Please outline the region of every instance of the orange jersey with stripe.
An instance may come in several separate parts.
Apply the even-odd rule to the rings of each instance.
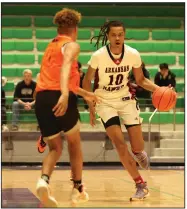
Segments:
[[[63,55],[62,48],[66,43],[71,42],[72,42],[72,38],[65,36],[58,36],[51,41],[48,45],[43,56],[40,70],[40,74],[37,80],[37,84],[36,91],[53,90],[61,90],[60,85],[60,76],[63,63]],[[78,64],[76,60],[75,60],[72,65],[70,73],[69,82],[69,90],[74,92],[75,93],[76,93],[79,87],[80,79],[80,75],[78,71]]]

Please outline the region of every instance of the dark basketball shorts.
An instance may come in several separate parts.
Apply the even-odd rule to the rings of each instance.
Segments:
[[[60,96],[61,96],[61,92],[59,91],[46,90],[46,91],[37,92],[36,98],[35,109],[36,116],[38,121],[42,136],[46,139],[50,139],[53,138],[61,132],[67,132],[74,128],[78,123],[79,121],[79,112],[77,108],[77,97],[74,93],[70,92],[69,95],[68,107],[66,112],[65,115],[58,117],[55,116],[53,111],[52,110],[57,103]]]

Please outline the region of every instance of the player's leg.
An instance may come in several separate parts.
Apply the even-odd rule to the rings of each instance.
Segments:
[[[140,175],[136,167],[136,163],[132,156],[131,155],[128,150],[128,147],[125,141],[124,136],[121,129],[120,121],[118,116],[114,116],[107,121],[105,122],[102,120],[104,126],[106,130],[108,136],[112,141],[115,146],[121,161],[123,165],[127,170],[133,179],[136,180]]]
[[[57,162],[59,159],[62,153],[62,139],[59,133],[56,137],[51,139],[47,140],[47,143],[49,148],[49,152],[45,157],[43,161],[42,174],[43,175],[45,175],[44,179],[46,179],[46,181],[49,181],[51,175]],[[46,177],[47,175],[47,179]]]
[[[57,122],[60,118],[60,116],[58,120],[57,119],[52,111],[52,109],[55,105],[57,102],[60,95],[60,92],[50,91],[44,91],[46,92],[41,92],[37,93],[36,100],[36,106],[35,111],[38,122],[40,127],[41,133],[42,137],[43,136],[49,147],[49,152],[45,158],[44,157],[43,164],[41,178],[38,180],[37,185],[37,193],[39,197],[39,198],[46,208],[47,207],[57,207],[57,203],[56,201],[51,195],[49,184],[49,182],[50,178],[55,166],[61,155],[62,149],[62,140],[60,134],[61,130]],[[51,98],[50,100],[47,98]]]
[[[140,123],[141,125],[142,120],[139,116],[139,107],[135,100],[130,100],[122,102],[124,106],[123,109],[119,110],[119,114],[123,121],[127,129],[129,136],[131,145],[133,148],[134,155],[134,159],[138,162],[141,167],[146,168],[147,168],[148,165],[147,154],[143,151],[144,147],[144,143],[142,135],[141,128]],[[147,183],[143,181],[144,182],[136,182],[136,187],[137,189],[135,193],[130,199],[131,201],[136,200],[141,200],[145,198],[149,195],[149,191],[147,187]]]
[[[41,177],[38,181],[36,191],[37,189],[37,194],[39,197],[39,198],[46,208],[47,207],[57,207],[58,205],[57,201],[51,196],[51,194],[49,184],[50,178],[54,169],[55,166],[61,155],[62,151],[62,140],[60,134],[49,140],[47,140],[47,143],[49,147],[49,152],[45,157],[43,161],[43,163]]]
[[[103,103],[99,104],[96,106],[96,110],[98,114],[101,118],[106,131],[108,136],[112,141],[115,146],[121,161],[123,165],[127,170],[131,176],[135,181],[140,177],[140,175],[136,167],[136,163],[132,156],[130,154],[122,132],[121,127],[120,120],[118,115],[118,111],[106,102],[105,104]]]
[[[144,143],[143,136],[141,128],[141,124],[134,124],[132,125],[126,125],[126,128],[129,136],[132,149],[132,150],[134,153],[138,153],[142,151],[143,151],[144,147]],[[136,140],[133,139],[137,138],[136,139]]]
[[[147,169],[149,164],[148,159],[147,153],[144,150],[144,143],[142,131],[141,126],[141,124],[136,124],[134,125],[126,125],[126,128],[129,135],[131,146],[132,151],[135,156],[136,161],[137,161],[142,168]]]
[[[69,98],[69,103],[67,111],[64,117],[64,122],[63,127],[65,127],[64,131],[67,139],[68,144],[68,148],[70,159],[71,169],[73,176],[73,189],[71,197],[72,203],[74,204],[83,202],[88,201],[89,198],[87,193],[84,190],[84,188],[82,182],[82,173],[83,161],[81,145],[80,129],[79,118],[79,112],[77,108],[77,97],[71,92],[70,91]]]
[[[105,123],[103,122],[104,125],[106,129],[107,134],[112,141],[115,146],[121,161],[123,165],[131,176],[135,183],[137,188],[136,192],[130,199],[130,201],[139,200],[141,200],[149,196],[149,191],[147,187],[147,183],[144,181],[139,172],[136,166],[136,163],[129,151],[126,142],[125,144],[124,136],[122,132],[120,124],[119,117],[114,117],[110,119]],[[118,126],[117,124],[118,122]]]
[[[82,154],[81,141],[79,130],[77,130],[73,132],[66,133],[66,136],[68,144],[68,150],[70,157],[71,167],[71,171],[73,175],[73,181],[81,181],[82,177],[83,158]]]
[[[70,132],[67,134],[66,132],[66,135],[68,143],[68,148],[70,159],[71,168],[73,185],[73,189],[71,197],[72,204],[75,205],[78,203],[82,203],[88,201],[89,199],[89,197],[87,193],[85,192],[84,187],[82,181],[82,177],[83,159],[82,153],[81,142],[80,134],[79,130],[75,130],[77,131]]]
[[[135,182],[141,181],[143,181],[136,167],[136,163],[135,161],[129,152],[128,149],[127,145],[125,141],[124,136],[122,132],[120,122],[117,111],[113,108],[102,104],[97,106],[97,111],[100,116],[102,119],[103,124],[106,130],[107,134],[112,141],[115,146],[118,153],[121,161],[123,165],[127,170],[131,176],[135,181]]]
[[[132,151],[134,155],[135,160],[137,161],[142,168],[147,169],[148,167],[148,158],[147,154],[144,150],[144,142],[141,128],[141,124],[142,120],[139,115],[140,111],[138,104],[136,100],[127,100],[129,101],[124,101],[124,106],[123,110],[121,110],[120,109],[119,114],[123,120],[123,124],[124,123],[129,135]]]
[[[131,154],[130,154],[121,129],[120,121],[118,115],[118,111],[110,106],[102,103],[96,106],[96,110],[98,114],[102,119],[103,124],[106,130],[107,134],[112,141],[116,148],[121,161],[123,165],[127,170],[134,181],[135,181],[137,188],[139,188],[139,184],[144,185],[144,190],[143,190],[139,193],[139,189],[137,189],[138,194],[142,195],[133,197],[132,196],[130,200],[138,200],[146,197],[149,193],[146,184],[137,169],[135,160],[133,158]]]

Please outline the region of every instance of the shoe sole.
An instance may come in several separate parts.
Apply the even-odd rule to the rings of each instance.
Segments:
[[[151,195],[149,193],[147,194],[142,198],[130,198],[131,203],[133,201],[141,201],[145,199],[147,197]]]
[[[88,201],[89,201],[89,196],[87,196],[87,199],[82,199],[80,198],[78,202],[79,203],[84,203]]]
[[[71,206],[74,207],[78,206],[77,205],[85,203],[89,201],[89,197],[87,200],[84,200],[80,199],[77,201],[76,202],[72,200],[71,202]]]
[[[42,186],[38,188],[37,191],[38,196],[42,203],[45,207],[54,207],[56,208],[58,206],[55,200],[54,200],[49,196],[48,189],[46,187]]]
[[[77,198],[79,199],[74,201],[72,199],[71,202],[72,207],[75,207],[76,205],[84,203],[89,201],[89,196],[88,194],[86,199]]]

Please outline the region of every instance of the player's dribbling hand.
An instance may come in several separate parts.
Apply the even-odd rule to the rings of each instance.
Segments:
[[[102,101],[92,92],[87,92],[87,93],[84,97],[84,98],[87,102],[92,104],[95,105],[96,103],[100,103]]]
[[[173,90],[174,90],[174,89],[170,83],[168,87]]]
[[[67,109],[68,105],[68,96],[65,96],[61,95],[58,101],[58,102],[52,110],[53,110],[54,114],[56,117],[63,116],[65,113]]]

